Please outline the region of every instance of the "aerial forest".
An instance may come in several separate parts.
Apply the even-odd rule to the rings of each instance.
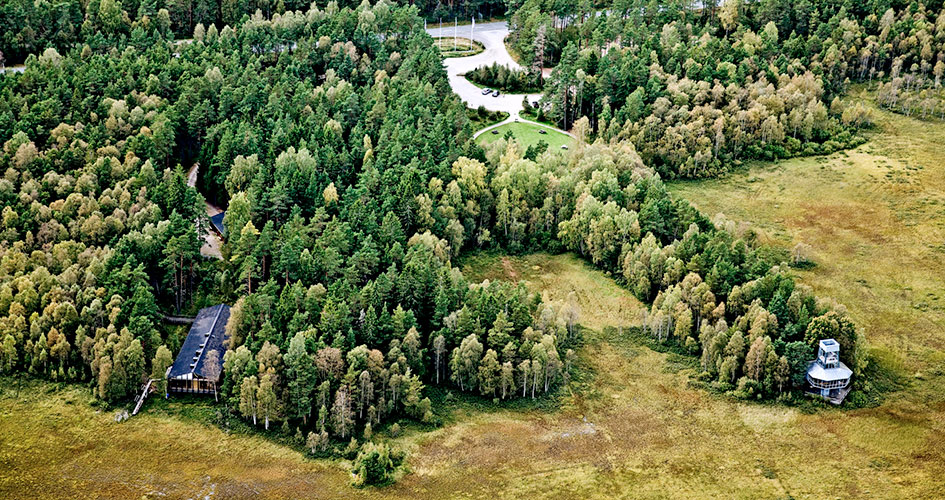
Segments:
[[[543,90],[549,118],[567,130],[582,116],[588,117],[592,137],[631,141],[645,162],[666,178],[712,177],[743,161],[829,153],[862,143],[858,130],[872,125],[873,119],[862,103],[846,103],[841,99],[852,84],[884,82],[880,104],[907,115],[945,116],[945,101],[942,97],[942,77],[945,70],[945,12],[940,1],[916,2],[843,2],[808,0],[792,2],[778,0],[709,2],[704,10],[691,2],[647,2],[639,0],[618,0],[598,8],[586,3],[527,0],[510,12],[510,45],[522,57],[522,64],[536,74],[543,67],[554,69]]]
[[[572,378],[583,334],[577,302],[548,303],[519,282],[470,282],[458,268],[464,253],[477,250],[574,252],[613,277],[647,305],[642,333],[697,358],[704,385],[745,398],[790,400],[801,385],[819,339],[837,338],[858,390],[868,386],[865,336],[840,303],[819,297],[790,272],[804,261],[760,244],[753,231],[720,217],[710,218],[667,190],[663,178],[716,176],[741,160],[817,154],[859,144],[869,112],[841,98],[852,81],[882,80],[890,107],[918,114],[941,84],[945,16],[918,4],[848,8],[830,3],[732,2],[702,11],[626,1],[597,16],[588,6],[554,13],[549,6],[529,0],[512,11],[513,44],[522,55],[556,67],[544,83],[546,115],[582,140],[574,149],[529,154],[516,142],[501,138],[485,148],[476,144],[463,102],[451,92],[444,67],[417,7],[381,1],[356,5],[228,2],[206,9],[203,3],[97,0],[36,8],[12,1],[1,7],[52,21],[16,23],[50,30],[31,34],[2,27],[4,56],[27,62],[23,74],[0,76],[0,224],[0,372],[85,384],[104,403],[127,402],[149,376],[160,380],[184,339],[163,320],[221,302],[232,305],[219,394],[228,412],[260,428],[292,427],[315,455],[402,418],[435,424],[429,386],[478,396],[491,403],[553,394]],[[210,229],[204,203],[226,207],[221,259],[202,256],[203,237]],[[197,185],[188,185],[188,170],[199,165]]]

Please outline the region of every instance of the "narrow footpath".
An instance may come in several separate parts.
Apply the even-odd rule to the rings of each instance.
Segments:
[[[221,244],[219,237],[216,232],[211,230],[203,235],[204,243],[200,250],[201,255],[218,259],[222,259],[222,254],[220,250]],[[195,163],[190,169],[188,173],[187,182],[188,186],[192,187],[196,187],[197,178],[199,167],[199,163]],[[207,216],[210,217],[222,213],[223,210],[205,200],[206,210]]]

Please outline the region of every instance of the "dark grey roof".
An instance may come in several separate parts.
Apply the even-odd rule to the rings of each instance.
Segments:
[[[230,306],[221,304],[199,310],[195,319],[168,376],[170,378],[174,378],[191,375],[201,378],[208,378],[205,374],[205,361],[208,353],[212,350],[218,350],[221,366],[226,349],[224,343],[226,339],[225,327],[230,313]]]
[[[212,216],[210,218],[211,223],[220,235],[226,236],[225,227],[223,221],[225,215],[225,211],[220,213]]]

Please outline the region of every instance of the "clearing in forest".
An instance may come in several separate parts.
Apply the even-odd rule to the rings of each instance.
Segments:
[[[483,133],[477,139],[481,146],[486,146],[504,137],[507,132],[511,132],[514,138],[525,148],[537,145],[541,140],[548,144],[548,150],[557,150],[564,146],[573,147],[574,139],[563,132],[531,123],[516,122],[505,124]]]

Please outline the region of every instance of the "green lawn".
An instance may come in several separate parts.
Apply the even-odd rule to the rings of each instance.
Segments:
[[[529,123],[511,123],[495,128],[495,134],[491,131],[486,132],[479,136],[478,141],[480,145],[485,146],[499,139],[503,138],[508,131],[511,131],[515,139],[521,144],[526,147],[538,144],[539,141],[544,141],[549,145],[549,149],[561,149],[562,145],[572,146],[574,142],[573,138],[559,131],[552,130]],[[546,131],[542,134],[538,131]]]
[[[485,49],[481,43],[466,38],[460,37],[455,38],[451,37],[434,38],[434,44],[440,51],[444,58],[459,57],[466,57],[478,54]]]

